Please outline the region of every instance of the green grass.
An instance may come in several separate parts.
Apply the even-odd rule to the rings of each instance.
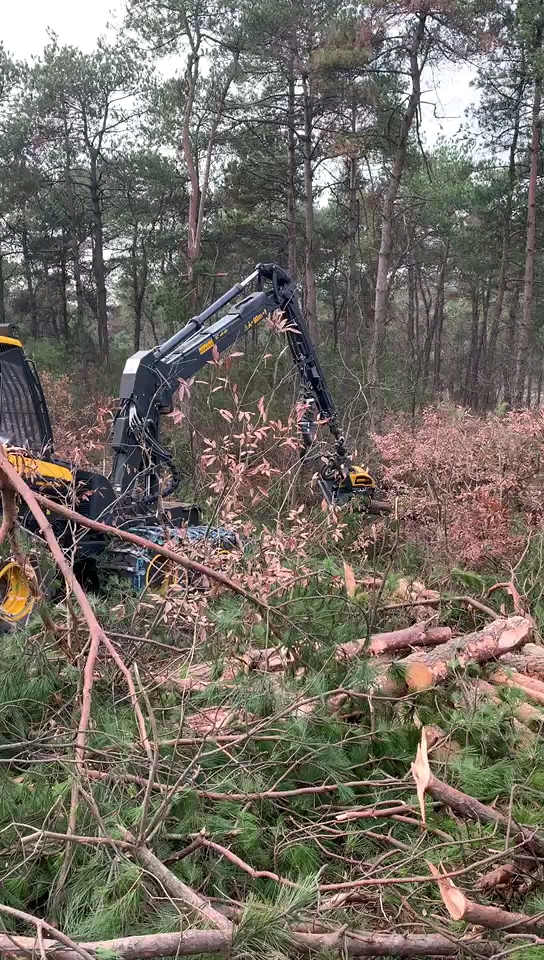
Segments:
[[[468,680],[463,676],[442,688],[397,701],[368,696],[377,667],[363,658],[346,664],[335,661],[336,644],[368,634],[372,595],[349,603],[342,585],[331,580],[341,569],[332,556],[307,584],[277,596],[278,609],[286,616],[281,640],[295,654],[295,668],[282,675],[250,671],[225,685],[218,676],[229,656],[254,644],[273,642],[240,601],[224,594],[201,611],[206,629],[177,672],[188,673],[190,663],[214,660],[216,680],[204,690],[185,697],[153,683],[153,676],[170,668],[173,654],[151,644],[119,641],[127,662],[137,661],[139,676],[149,692],[149,703],[140,700],[149,730],[154,726],[159,741],[183,738],[178,744],[158,747],[156,777],[162,784],[179,786],[166,805],[162,793],[151,791],[145,822],[158,818],[160,826],[149,842],[155,853],[166,862],[201,832],[257,870],[273,871],[297,886],[279,886],[268,878],[253,878],[217,851],[202,848],[171,865],[173,873],[203,894],[245,904],[231,955],[238,958],[290,957],[293,947],[287,923],[303,921],[316,909],[317,886],[368,876],[427,876],[429,861],[452,868],[476,865],[458,884],[469,892],[483,870],[476,864],[493,850],[504,849],[504,837],[491,827],[465,821],[427,802],[429,830],[421,828],[410,770],[424,724],[436,724],[459,745],[449,762],[431,761],[437,774],[457,788],[511,813],[518,821],[543,830],[544,748],[537,736],[523,743],[511,717],[516,698],[507,692],[500,707],[484,703],[468,708],[462,692]],[[75,846],[61,895],[57,889],[67,850],[63,842],[50,840],[21,852],[19,838],[42,828],[63,834],[67,829],[74,762],[73,744],[81,682],[79,667],[68,662],[54,639],[36,626],[26,633],[6,637],[0,648],[0,875],[5,903],[54,919],[68,935],[81,939],[106,939],[127,934],[178,929],[181,918],[162,890],[126,853],[106,847]],[[123,680],[103,657],[98,663],[88,743],[94,768],[109,771],[108,780],[88,782],[77,813],[77,833],[122,838],[125,829],[139,830],[149,765]],[[363,907],[342,906],[328,915],[333,922],[383,929],[385,908],[389,926],[431,915],[450,930],[435,884],[407,882],[399,886],[366,888]],[[194,638],[157,618],[157,609],[132,597],[114,595],[94,602],[105,627],[189,649]],[[190,725],[213,707],[231,711],[238,717],[230,729],[241,737],[249,729],[257,734],[234,744],[195,733]],[[416,821],[381,819],[341,822],[336,817],[352,808],[409,803]],[[321,784],[340,784],[335,792],[253,800],[233,800],[229,795],[295,790]],[[345,718],[330,710],[327,695],[341,687],[363,694],[345,707]],[[514,895],[511,908],[538,912],[542,893],[536,888],[525,898]],[[452,578],[464,589],[481,590],[484,584],[457,570]],[[399,618],[374,611],[374,630],[399,625]],[[467,625],[467,609],[453,607],[447,616],[463,630]],[[301,712],[296,705],[315,697],[312,712]],[[392,591],[401,570],[393,569],[385,589]],[[344,783],[373,780],[377,786],[347,787]],[[6,928],[23,930],[23,926],[3,917]],[[33,739],[32,749],[12,746]]]

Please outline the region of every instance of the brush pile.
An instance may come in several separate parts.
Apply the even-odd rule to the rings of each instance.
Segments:
[[[257,592],[255,565],[238,579],[207,568],[211,588],[205,596],[88,598],[74,580],[35,497],[0,454],[4,520],[0,537],[18,543],[13,511],[15,497],[22,498],[37,519],[68,588],[66,602],[47,608],[24,631],[6,636],[0,654],[0,955],[23,957],[30,953],[70,960],[99,957],[139,958],[226,955],[233,958],[350,957],[540,957],[544,948],[544,742],[544,653],[536,615],[520,588],[521,566],[505,582],[481,583],[478,591],[431,590],[416,579],[338,562],[333,553],[272,589]]]

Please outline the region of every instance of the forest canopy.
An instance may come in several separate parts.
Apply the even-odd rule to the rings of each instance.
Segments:
[[[241,3],[226,7],[211,0],[129,0],[115,36],[88,54],[53,39],[32,63],[18,62],[2,47],[0,62],[0,322],[16,322],[28,340],[62,340],[74,361],[92,364],[163,339],[260,261],[281,263],[298,280],[310,329],[342,392],[349,394],[338,358],[347,356],[377,423],[385,408],[417,410],[432,398],[443,398],[484,411],[502,404],[532,404],[542,397],[543,323],[539,152],[542,69],[542,3],[522,0],[515,6],[492,0],[439,3],[372,2],[356,6],[324,0]],[[428,71],[452,67],[474,71],[478,103],[457,140],[426,145],[420,121]]]

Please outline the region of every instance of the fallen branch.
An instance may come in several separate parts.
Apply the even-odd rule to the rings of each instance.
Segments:
[[[301,885],[295,881],[292,881],[268,870],[262,870],[253,868],[239,857],[231,850],[219,844],[204,837],[200,839],[200,846],[214,851],[234,865],[253,879],[270,879],[278,884],[296,888]]]
[[[125,835],[125,841],[134,844],[133,856],[137,861],[168,893],[171,897],[180,900],[193,909],[201,916],[213,924],[224,935],[229,936],[232,931],[232,923],[214,908],[211,903],[178,878],[144,845],[136,845],[136,841],[133,835],[128,832]]]
[[[496,611],[481,601],[466,595],[457,595],[455,596],[404,600],[396,602],[384,604],[380,609],[385,610],[410,609],[417,606],[437,607],[443,604],[462,603],[484,614],[493,620],[501,618]]]
[[[428,876],[422,875],[411,875],[409,876],[367,877],[352,880],[319,884],[316,889],[319,894],[343,891],[353,891],[363,888],[394,886],[409,884],[428,884]],[[300,883],[281,876],[271,871],[255,869],[228,848],[208,839],[201,833],[198,838],[200,846],[214,851],[254,879],[269,879],[280,885],[296,888],[300,888]],[[472,864],[443,875],[449,878],[459,877],[472,872],[475,868],[495,862],[505,856],[503,852],[491,854],[477,865]],[[335,909],[334,897],[327,901],[321,901],[320,909]],[[390,811],[382,810],[384,816],[390,815]],[[373,816],[380,817],[379,812],[375,811]]]
[[[346,811],[340,814],[337,814],[335,818],[337,822],[345,822],[363,819],[374,819],[395,817],[401,814],[412,814],[417,812],[410,806],[402,802],[393,806],[387,807],[373,807],[366,809]]]
[[[478,955],[488,957],[497,956],[504,951],[501,945],[471,940],[457,940],[437,934],[400,934],[342,930],[325,933],[310,933],[293,931],[293,944],[299,951],[313,955],[334,951],[349,957],[434,957],[461,958],[472,943],[477,948]],[[223,955],[230,953],[233,941],[232,937],[219,931],[188,929],[182,933],[176,932],[124,937],[120,939],[88,942],[80,945],[93,960],[101,956],[115,956],[122,960],[151,960],[162,957],[191,956],[216,954]],[[35,938],[14,935],[0,934],[0,956],[25,957],[39,955],[39,944]],[[45,953],[54,955],[55,960],[80,960],[81,955],[74,949],[61,947],[53,940],[43,940]]]
[[[343,783],[337,783],[296,788],[288,790],[268,790],[251,793],[222,793],[211,791],[198,791],[199,796],[216,801],[234,801],[243,802],[265,800],[287,799],[292,797],[317,795],[335,792],[346,788],[351,789],[387,787],[395,787],[399,783],[394,780],[367,780],[363,781],[351,781]]]
[[[488,589],[487,594],[488,596],[498,590],[505,590],[513,600],[514,614],[526,617],[528,614],[526,607],[521,598],[519,592],[512,581],[508,581],[495,584]]]
[[[155,554],[161,555],[187,570],[199,573],[221,584],[244,598],[268,618],[273,614],[274,610],[235,581],[223,573],[196,561],[163,545],[158,544],[130,532],[83,516],[76,511],[62,504],[57,503],[41,494],[36,493],[35,498],[42,506],[82,526],[110,537],[114,537],[151,551]]]
[[[2,488],[2,522],[0,528],[0,546],[6,541],[10,542],[17,525],[17,508],[15,496],[13,489],[10,486]]]
[[[149,781],[145,778],[123,772],[119,774],[116,770],[108,771],[104,771],[86,768],[86,775],[89,779],[93,779],[107,782],[118,783],[119,781],[136,784],[143,789],[147,788]],[[151,788],[162,793],[166,793],[168,788],[154,779]]]
[[[133,850],[134,845],[126,841],[118,840],[108,836],[106,837],[82,836],[69,833],[62,833],[40,829],[30,834],[20,837],[18,842],[22,845],[27,844],[39,844],[45,840],[57,840],[83,846],[110,846],[114,849],[123,850]]]
[[[452,919],[456,921],[463,920],[468,923],[494,930],[500,930],[512,933],[533,934],[540,937],[544,936],[544,919],[541,914],[533,917],[524,914],[516,913],[511,913],[503,909],[490,905],[485,905],[469,900],[460,889],[456,887],[452,879],[446,876],[433,864],[429,862],[429,868],[438,883],[442,899]]]
[[[58,947],[59,942],[69,949],[73,957],[79,960],[92,960],[91,954],[86,950],[84,946],[76,943],[70,938],[46,921],[24,912],[4,904],[0,904],[0,913],[10,916],[31,925],[36,926],[38,943],[43,937],[43,930],[47,931],[54,939],[51,943],[54,948]]]
[[[75,576],[66,559],[49,522],[38,502],[39,495],[35,494],[6,457],[4,448],[0,446],[0,474],[2,489],[12,488],[26,504],[37,523],[39,530],[64,578],[68,588],[75,596],[89,628],[90,636],[90,644],[83,675],[82,701],[79,724],[75,742],[76,762],[81,773],[84,769],[84,763],[86,736],[90,718],[94,672],[100,644],[103,644],[125,678],[138,725],[143,746],[149,758],[152,759],[152,752],[146,730],[145,721],[139,705],[134,683],[130,672],[100,625],[85,592]]]

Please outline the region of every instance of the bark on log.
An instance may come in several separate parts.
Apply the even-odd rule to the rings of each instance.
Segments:
[[[505,832],[509,831],[511,837],[525,842],[527,850],[533,850],[539,857],[544,857],[544,840],[536,835],[533,829],[518,824],[499,811],[452,787],[432,775],[425,791],[436,800],[451,808],[456,813],[464,818],[475,820],[483,824],[498,824]]]
[[[519,723],[530,729],[544,724],[544,713],[529,704],[523,703],[518,703],[513,708],[513,712],[514,716]],[[503,704],[493,684],[479,678],[475,683],[475,691],[499,706]]]
[[[516,867],[514,863],[509,863],[498,867],[488,873],[479,879],[475,885],[475,889],[484,893],[493,891],[501,887],[512,886],[517,875]]]
[[[405,684],[409,689],[418,690],[425,689],[446,680],[454,667],[465,667],[470,663],[480,663],[495,659],[515,650],[528,640],[531,634],[532,624],[530,620],[520,617],[498,618],[483,629],[454,639],[428,651],[417,651],[397,662],[405,668]],[[392,695],[401,691],[398,683],[385,677],[378,681],[379,691]]]
[[[338,951],[350,957],[435,957],[460,958],[468,946],[473,945],[479,956],[496,956],[503,951],[499,943],[482,943],[473,939],[463,941],[435,934],[401,934],[375,933],[364,931],[346,931],[330,933],[293,932],[294,945],[302,953],[314,955],[328,951]],[[230,952],[232,938],[220,931],[190,929],[180,932],[125,937],[115,940],[97,941],[81,944],[92,956],[97,957],[102,953],[116,956],[123,960],[151,960],[155,958],[212,954],[224,955]],[[37,938],[5,934],[0,934],[0,956],[23,958],[40,955],[40,945]],[[79,953],[59,945],[56,940],[43,939],[44,953],[58,960],[80,960]]]
[[[544,656],[527,655],[523,652],[517,653],[507,654],[504,659],[504,665],[523,674],[533,677],[540,680],[544,680]]]
[[[376,634],[371,637],[370,643],[363,639],[359,639],[339,645],[336,649],[336,659],[341,660],[350,660],[362,654],[381,655],[416,646],[429,646],[443,644],[452,639],[451,627],[429,627],[425,621],[408,627],[394,631]]]
[[[541,704],[544,704],[544,682],[516,671],[510,671],[507,673],[501,670],[496,670],[490,677],[491,682],[499,686],[507,686],[522,692],[531,699]]]

